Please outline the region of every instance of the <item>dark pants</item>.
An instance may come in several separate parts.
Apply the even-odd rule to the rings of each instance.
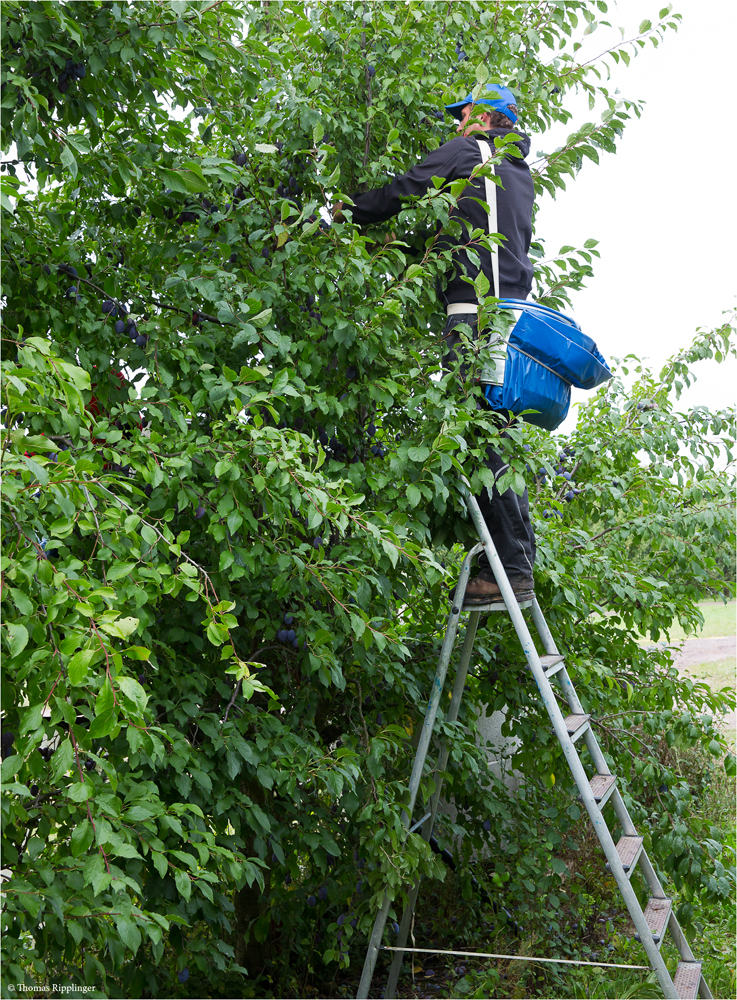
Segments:
[[[510,488],[501,495],[495,486],[490,494],[486,488],[476,498],[504,568],[512,583],[521,578],[532,579],[536,549],[535,537],[529,514],[529,501],[527,488],[521,497]],[[477,338],[476,316],[472,314],[459,314],[448,318],[444,332],[446,347],[443,364],[447,366],[457,360],[461,353],[457,349],[461,341],[460,335],[452,331],[462,322],[471,327],[473,339]],[[498,478],[506,468],[505,460],[489,446],[484,464]],[[471,366],[464,364],[461,369],[463,375],[468,377]],[[483,553],[478,562],[483,567],[488,565]]]

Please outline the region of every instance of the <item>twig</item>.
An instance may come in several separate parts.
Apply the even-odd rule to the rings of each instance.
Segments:
[[[73,731],[70,725],[69,732],[73,746],[80,779],[84,785],[84,778],[79,757],[79,751]],[[97,837],[96,826],[90,810],[89,799],[86,804],[87,817],[93,829],[96,839]],[[111,874],[107,856],[101,844],[98,844],[98,848],[103,858],[108,874]]]
[[[232,696],[226,708],[223,720],[223,727],[227,721],[229,712],[233,706],[242,688],[242,680],[239,680],[235,688]]]
[[[364,739],[364,743],[367,754],[370,748],[370,741],[366,723],[362,708],[362,704],[363,698],[361,685],[359,681],[356,681],[358,692],[358,709],[363,729]],[[375,800],[378,804],[378,797],[373,777],[369,772],[372,791]]]
[[[97,530],[97,538],[91,554],[90,554],[89,559],[91,560],[96,550],[98,542],[102,543],[101,531],[96,513],[88,492],[86,486],[82,486],[82,490],[87,500],[94,519]],[[105,564],[103,561],[102,565],[103,581],[107,587]]]

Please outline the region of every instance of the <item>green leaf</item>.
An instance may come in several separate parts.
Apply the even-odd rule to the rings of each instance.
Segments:
[[[99,628],[110,635],[123,639],[126,638],[137,630],[139,625],[139,619],[132,617],[125,617],[109,623],[99,622]]]
[[[190,877],[186,872],[180,870],[175,873],[175,885],[181,896],[183,896],[185,900],[189,901],[192,890],[192,883]]]
[[[75,686],[81,684],[86,680],[89,668],[99,649],[91,648],[93,649],[83,649],[73,655],[70,660],[67,667],[67,671],[70,683]]]
[[[152,851],[151,857],[155,867],[160,877],[162,878],[167,874],[168,866],[165,856],[161,852]]]
[[[416,507],[420,502],[422,498],[422,494],[418,487],[413,484],[408,484],[406,487],[406,496],[410,507]]]
[[[141,530],[141,534],[144,540],[151,546],[156,545],[158,541],[158,537],[155,531],[148,525],[144,524]]]
[[[123,655],[132,660],[141,661],[148,661],[150,658],[151,652],[148,648],[141,646],[131,646],[122,651],[122,655]]]
[[[191,170],[182,170],[180,171],[162,168],[160,172],[165,186],[171,188],[173,191],[184,194],[203,192],[209,189],[208,183]]]
[[[92,845],[94,838],[94,832],[92,826],[86,817],[77,825],[74,828],[71,835],[71,852],[74,857],[78,857],[86,851]]]
[[[233,467],[233,463],[228,460],[221,459],[215,464],[214,475],[219,479],[225,477]]]
[[[54,701],[62,715],[65,721],[69,725],[75,725],[77,714],[74,706],[64,699],[54,696]]]
[[[257,328],[265,328],[271,320],[272,312],[272,308],[268,308],[249,318],[249,322]]]
[[[24,462],[39,483],[43,486],[47,485],[49,481],[49,478],[45,468],[41,466],[31,458],[24,455],[22,458]]]
[[[32,615],[34,612],[34,605],[27,595],[22,591],[14,587],[9,588],[13,600],[21,615],[28,616]]]
[[[142,937],[140,931],[133,921],[123,917],[116,917],[116,927],[121,940],[125,946],[131,950],[135,955],[141,943]]]
[[[97,696],[95,706],[95,714],[98,715],[106,712],[112,710],[115,702],[113,691],[109,679],[106,678],[102,687]]]
[[[395,545],[386,539],[382,539],[382,547],[390,559],[393,567],[396,567],[398,559],[399,553]]]
[[[20,730],[20,735],[35,731],[41,727],[42,723],[42,711],[45,703],[38,703],[38,704],[26,710],[21,717],[22,719]]]
[[[91,738],[101,738],[110,734],[117,724],[117,713],[111,709],[97,715],[90,725],[89,732]]]
[[[137,709],[142,712],[145,708],[148,700],[148,696],[145,690],[137,680],[131,677],[122,675],[117,678],[117,682],[120,689],[136,706]]]
[[[95,873],[91,881],[91,886],[93,893],[97,896],[101,895],[108,887],[112,881],[112,875],[104,871]]]
[[[222,645],[228,637],[227,629],[223,626],[212,622],[207,625],[206,630],[207,637],[213,645],[218,646]]]
[[[85,781],[73,783],[66,789],[66,794],[69,799],[74,802],[80,803],[85,801],[92,797],[93,793],[93,789],[86,779]]]
[[[65,144],[62,148],[61,155],[61,162],[71,175],[73,179],[76,179],[78,171],[78,166],[75,158],[70,146]]]
[[[121,562],[117,561],[107,571],[106,575],[108,581],[116,581],[128,577],[136,567],[138,563],[132,562]]]
[[[89,137],[83,133],[79,133],[75,134],[67,133],[67,143],[78,152],[84,155],[90,154],[92,150]]]
[[[59,782],[62,777],[72,766],[74,759],[74,751],[70,739],[68,737],[60,743],[51,759],[51,771],[55,781]]]
[[[23,763],[23,757],[17,754],[13,754],[2,761],[1,778],[3,785],[8,785],[20,769]]]
[[[81,391],[90,390],[90,374],[82,368],[69,362],[56,359],[55,363],[62,372],[69,377],[76,388]]]
[[[25,648],[28,642],[29,636],[27,629],[24,625],[8,622],[6,626],[8,633],[8,644],[11,656],[15,657],[21,653]]]

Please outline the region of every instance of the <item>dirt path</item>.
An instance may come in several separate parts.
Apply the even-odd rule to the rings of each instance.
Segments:
[[[686,639],[675,645],[678,650],[674,655],[674,664],[680,673],[694,680],[707,682],[715,691],[727,686],[735,687],[735,660],[737,652],[737,636],[725,637]],[[737,719],[735,711],[719,718],[719,728],[732,733],[733,739],[737,726]]]
[[[737,635],[732,637],[700,638],[686,639],[681,642],[679,651],[674,658],[674,665],[680,670],[686,670],[691,667],[735,656],[737,652]]]

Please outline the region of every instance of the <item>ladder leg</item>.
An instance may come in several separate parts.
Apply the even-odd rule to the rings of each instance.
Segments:
[[[375,919],[359,986],[356,996],[358,1000],[367,1000],[370,987],[382,939],[392,900],[387,891],[385,891],[382,905],[377,914]]]
[[[462,649],[458,668],[448,710],[446,714],[446,722],[452,723],[457,721],[471,657],[481,612],[473,611],[470,615]],[[436,781],[436,788],[432,800],[432,812],[427,829],[423,828],[423,837],[429,840],[437,811],[442,789],[442,778],[438,777]],[[445,772],[449,755],[449,748],[447,743],[443,741],[435,768],[436,772]]]
[[[410,827],[411,819],[420,785],[450,659],[458,628],[463,600],[468,582],[474,549],[465,557],[454,596],[443,643],[417,749],[409,784],[410,797],[407,809],[403,811],[403,820],[406,831]],[[385,927],[392,901],[386,891],[383,902],[376,916],[357,994],[357,1000],[367,999]]]
[[[456,677],[446,718],[447,723],[457,721],[467,674],[481,612],[472,612],[467,627]],[[422,827],[422,838],[429,841],[433,828],[442,789],[442,779],[438,774],[446,769],[449,752],[448,745],[444,742],[441,748],[435,768],[436,776],[436,788],[431,801],[431,814]],[[399,949],[405,947],[410,929],[421,879],[417,879],[410,890],[407,903],[400,924],[400,928],[396,944]],[[398,950],[394,954],[385,992],[385,1000],[389,1000],[394,997],[405,954]]]
[[[420,879],[417,877],[408,894],[407,904],[403,913],[396,945],[400,948],[404,948],[408,938],[420,885]],[[385,1000],[391,1000],[395,997],[398,981],[404,958],[404,952],[398,951],[393,953],[393,957],[385,992]]]

